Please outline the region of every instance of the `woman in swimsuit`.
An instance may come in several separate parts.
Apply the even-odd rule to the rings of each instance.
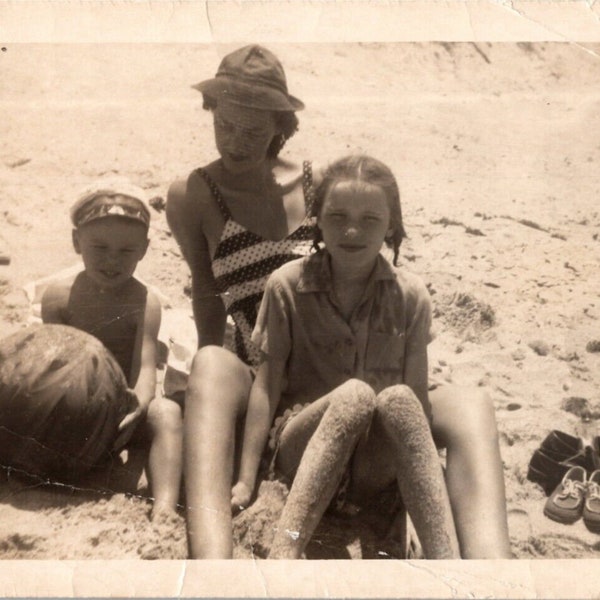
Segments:
[[[204,95],[204,106],[212,112],[219,159],[191,173],[187,180],[175,182],[169,190],[167,206],[168,222],[191,270],[193,311],[198,332],[199,350],[193,362],[186,398],[184,463],[187,500],[187,522],[191,556],[211,558],[232,557],[231,500],[236,424],[244,415],[258,354],[250,339],[266,280],[272,271],[292,258],[307,254],[312,246],[312,226],[308,217],[312,174],[310,164],[299,165],[279,159],[278,154],[285,142],[296,130],[298,122],[294,112],[303,108],[303,103],[288,94],[284,71],[276,57],[266,49],[255,45],[238,50],[224,57],[216,77],[195,86]],[[223,348],[227,313],[234,319],[235,354]]]
[[[251,45],[232,52],[223,59],[215,77],[194,87],[203,93],[204,107],[212,111],[216,144],[220,158],[169,187],[166,218],[191,270],[193,311],[198,332],[198,351],[193,362],[187,391],[184,424],[184,469],[190,555],[194,558],[227,558],[232,556],[232,510],[242,504],[232,489],[245,413],[259,353],[249,340],[269,273],[291,259],[308,254],[312,243],[312,222],[309,217],[313,183],[310,163],[297,164],[280,159],[277,154],[299,125],[295,114],[304,104],[288,93],[285,74],[279,60],[265,48]],[[444,385],[430,393],[433,414],[432,429],[437,444],[447,447],[447,483],[463,558],[510,557],[506,520],[503,474],[498,445],[494,409],[489,397],[477,390],[461,390]],[[235,354],[223,348],[227,314],[235,322]]]

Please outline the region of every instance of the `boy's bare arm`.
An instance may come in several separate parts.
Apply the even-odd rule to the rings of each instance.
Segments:
[[[132,371],[132,379],[130,383],[134,390],[139,403],[136,409],[124,417],[119,426],[119,435],[114,445],[115,449],[121,447],[129,440],[138,421],[146,412],[151,401],[155,397],[156,383],[157,353],[158,334],[161,318],[161,308],[159,300],[152,292],[148,291],[143,323],[135,344]]]
[[[247,506],[253,493],[262,453],[266,444],[272,420],[280,399],[282,382],[285,366],[285,361],[268,357],[260,366],[251,390],[246,418],[238,483],[234,487],[232,491],[232,508],[237,509],[239,505]]]
[[[42,296],[41,305],[41,310],[42,322],[50,324],[65,324],[64,312],[68,304],[70,286],[63,283],[50,284]]]
[[[139,357],[134,356],[134,364],[139,361],[139,374],[134,384],[134,389],[141,405],[146,409],[155,394],[156,380],[158,332],[160,328],[161,316],[161,308],[159,300],[154,293],[148,291],[140,347],[138,352],[137,343],[135,350]]]
[[[206,205],[200,187],[194,190],[198,197],[195,202],[188,190],[186,182],[176,182],[170,187],[167,199],[166,214],[168,223],[190,269],[192,281],[192,305],[198,336],[198,348],[209,344],[222,345],[224,337],[226,318],[225,308],[216,288],[211,266],[211,259],[208,243],[203,231],[203,210]]]

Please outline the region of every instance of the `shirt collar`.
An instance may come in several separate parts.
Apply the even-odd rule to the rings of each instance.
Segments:
[[[304,263],[296,288],[299,293],[328,292],[332,290],[332,278],[330,260],[330,256],[326,249],[324,249],[310,256]],[[381,255],[378,254],[375,267],[367,285],[382,280],[395,280],[396,277],[393,266]]]

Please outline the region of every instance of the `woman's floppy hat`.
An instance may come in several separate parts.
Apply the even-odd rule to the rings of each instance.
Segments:
[[[282,65],[275,55],[267,49],[258,45],[249,45],[234,51],[224,57],[214,78],[200,82],[192,87],[213,98],[218,99],[226,98],[233,103],[257,109],[280,111],[296,111],[304,109],[304,104],[298,99],[288,93],[286,78]]]

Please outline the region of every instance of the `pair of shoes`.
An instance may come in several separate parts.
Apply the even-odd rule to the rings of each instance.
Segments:
[[[553,520],[565,524],[575,523],[579,518],[583,517],[584,523],[589,530],[596,533],[600,533],[600,470],[596,470],[587,478],[586,470],[580,466],[575,466],[570,468],[564,476],[561,483],[555,489],[547,500],[544,507],[544,515]]]
[[[546,495],[550,495],[561,482],[563,478],[571,467],[579,466],[584,468],[588,474],[600,469],[600,436],[594,437],[589,446],[582,439],[555,429],[549,433],[540,446],[533,454],[530,461],[527,475],[527,479],[542,486]]]

